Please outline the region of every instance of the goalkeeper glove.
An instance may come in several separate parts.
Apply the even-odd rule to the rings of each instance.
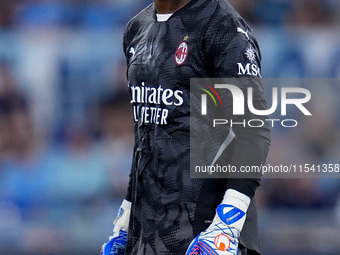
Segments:
[[[250,198],[247,196],[233,189],[228,189],[221,204],[216,208],[216,214],[210,226],[192,241],[185,255],[209,255],[238,255],[238,239],[246,217],[246,213],[250,203]]]
[[[125,253],[126,246],[127,240],[127,235],[131,206],[131,202],[128,201],[124,199],[119,209],[118,214],[116,218],[113,223],[114,224],[113,235],[109,237],[109,241],[108,242],[103,244],[101,250],[100,255],[124,255]]]

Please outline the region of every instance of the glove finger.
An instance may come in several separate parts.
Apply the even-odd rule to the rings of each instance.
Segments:
[[[203,255],[218,255],[218,254],[209,244],[204,241],[200,241],[199,244],[200,250],[200,254]]]
[[[127,232],[125,231],[120,231],[119,236],[113,238],[102,246],[102,249],[100,255],[124,255],[125,253],[126,246],[127,242]]]
[[[112,244],[114,241],[114,239],[111,239],[111,240],[103,244],[101,250],[100,255],[109,255],[110,253],[110,249],[111,251]]]
[[[185,255],[199,255],[200,253],[200,249],[198,239],[199,236],[197,236],[190,244]]]
[[[127,242],[127,232],[125,231],[120,231],[119,236],[111,240],[115,240],[112,244],[111,251],[110,255],[124,255],[125,253],[126,246]]]

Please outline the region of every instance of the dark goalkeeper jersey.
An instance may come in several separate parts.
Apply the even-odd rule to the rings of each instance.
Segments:
[[[135,123],[135,141],[134,156],[127,198],[132,204],[126,254],[184,254],[192,239],[207,228],[213,219],[217,205],[221,202],[227,188],[233,188],[252,197],[259,182],[258,180],[237,179],[233,180],[223,179],[190,179],[190,78],[225,77],[247,77],[261,90],[260,52],[256,41],[250,28],[229,4],[223,0],[191,0],[186,6],[173,14],[167,21],[157,22],[155,7],[151,4],[128,23],[124,36],[124,49],[128,65],[127,75],[133,108],[133,116]],[[238,165],[245,160],[250,164],[259,165],[265,162],[269,144],[269,128],[245,129],[239,128],[234,129],[235,137],[226,150],[228,161]],[[256,211],[253,201],[247,213],[247,219],[240,237],[240,243],[251,250],[259,251],[257,235]],[[261,93],[258,100],[257,109],[266,109],[266,103]],[[217,147],[224,140],[213,140]]]

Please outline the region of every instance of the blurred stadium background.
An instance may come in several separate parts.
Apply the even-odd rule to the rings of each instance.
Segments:
[[[131,161],[131,153],[133,144],[132,121],[125,77],[125,62],[122,50],[122,36],[125,23],[152,0],[0,0],[0,254],[98,254],[101,245],[112,232],[112,222],[125,192]],[[334,0],[229,0],[252,26],[259,40],[263,57],[262,73],[264,77],[309,77],[340,78],[340,1]],[[264,179],[257,195],[261,233],[261,242],[264,255],[329,255],[340,254],[340,179]],[[339,87],[324,86],[320,85],[317,90],[319,100],[313,106],[313,110],[321,112],[320,116],[304,124],[305,132],[273,128],[273,144],[268,161],[274,163],[284,163],[297,158],[308,163],[339,163],[340,149]],[[318,106],[326,105],[330,111]]]

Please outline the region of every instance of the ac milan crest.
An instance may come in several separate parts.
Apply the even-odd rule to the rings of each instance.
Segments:
[[[188,46],[186,42],[184,40],[179,46],[177,49],[176,53],[175,54],[175,60],[177,65],[182,65],[185,61],[187,57],[188,53]]]

